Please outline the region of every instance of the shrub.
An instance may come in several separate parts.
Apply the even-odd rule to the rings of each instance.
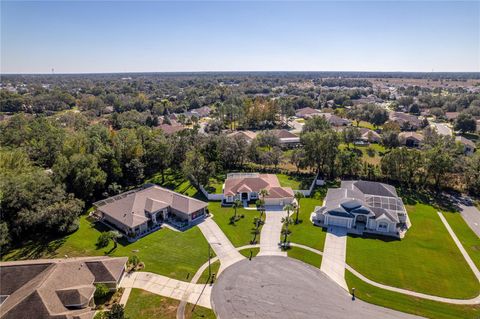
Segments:
[[[110,239],[110,235],[107,233],[109,232],[102,232],[97,239],[96,245],[98,248],[102,248],[108,246]]]
[[[139,265],[140,261],[140,260],[137,255],[133,255],[129,257],[128,262],[128,266],[134,269]]]
[[[95,285],[96,289],[94,293],[94,298],[98,300],[101,299],[105,298],[110,292],[110,289],[104,284],[97,284]]]

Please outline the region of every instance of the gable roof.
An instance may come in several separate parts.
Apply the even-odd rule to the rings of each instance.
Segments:
[[[238,137],[243,138],[248,141],[251,141],[256,138],[257,134],[255,132],[247,130],[243,131],[235,131],[228,134],[226,135],[229,137]]]
[[[462,143],[462,144],[470,147],[474,149],[476,148],[476,146],[474,142],[462,136],[458,136],[454,139],[458,142]]]
[[[295,111],[295,115],[298,117],[304,117],[309,115],[321,113],[319,110],[311,108],[312,107],[306,107],[304,108],[298,109]]]
[[[152,184],[147,184],[142,188],[117,195],[98,202],[94,203],[98,210],[116,220],[126,226],[132,228],[144,223],[148,220],[144,211],[151,212],[169,207],[185,214],[191,214],[209,205],[204,202]]]

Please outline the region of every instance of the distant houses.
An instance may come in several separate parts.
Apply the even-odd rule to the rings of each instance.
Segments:
[[[296,110],[295,116],[301,118],[306,119],[310,118],[315,115],[321,114],[321,111],[314,109],[310,107],[307,107],[303,108]]]
[[[367,128],[359,128],[360,134],[360,140],[364,142],[371,143],[380,143],[382,139],[380,134],[375,131],[372,130]]]
[[[232,137],[244,139],[246,141],[244,142],[250,143],[256,138],[257,134],[257,133],[247,130],[243,130],[245,131],[235,131],[228,134],[227,135],[228,137]]]
[[[400,112],[390,112],[389,115],[389,121],[397,123],[402,129],[411,130],[416,130],[420,128],[421,128],[422,121],[417,117],[417,116],[406,113]]]
[[[465,155],[471,155],[475,152],[476,148],[476,146],[474,142],[462,136],[457,136],[455,139],[456,142],[461,144],[463,147]]]
[[[300,144],[300,137],[289,131],[284,129],[279,129],[277,130],[271,130],[270,132],[279,139],[280,143],[281,146],[286,147],[292,147],[296,146]]]
[[[409,147],[416,148],[420,147],[423,142],[424,138],[424,135],[420,133],[414,132],[401,132],[398,137],[399,139],[400,144]]]

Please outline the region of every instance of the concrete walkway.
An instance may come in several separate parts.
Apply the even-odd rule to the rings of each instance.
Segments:
[[[281,250],[279,246],[280,239],[281,235],[282,225],[281,219],[286,216],[286,212],[282,210],[270,210],[265,212],[266,216],[264,225],[263,225],[261,230],[260,245],[260,251],[258,256],[270,256],[274,255],[279,256],[287,256],[287,253]]]
[[[347,234],[345,229],[340,227],[329,227],[327,231],[322,261],[320,268],[324,273],[344,289],[348,291],[348,287],[345,280],[345,267]]]
[[[135,272],[130,274],[126,274],[119,285],[129,291],[133,288],[136,288],[145,290],[155,294],[174,299],[181,300],[188,288],[191,292],[188,296],[188,303],[196,303],[198,299],[198,305],[208,308],[211,308],[210,298],[211,292],[211,287],[208,285],[193,284],[169,278],[165,276],[155,274],[146,272]]]
[[[479,238],[480,236],[480,211],[474,206],[466,206],[462,204],[459,205],[461,215],[465,221],[469,226],[476,234]]]
[[[232,244],[220,228],[215,222],[212,218],[206,218],[202,223],[198,224],[199,228],[219,259],[221,264],[220,268],[217,275],[218,275],[225,269],[231,265],[235,263],[244,259],[245,257],[240,254]]]

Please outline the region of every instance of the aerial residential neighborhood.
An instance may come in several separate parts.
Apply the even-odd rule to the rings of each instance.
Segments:
[[[473,1],[359,1],[0,1],[0,15],[0,319],[398,319],[480,319],[480,60],[480,3]]]

